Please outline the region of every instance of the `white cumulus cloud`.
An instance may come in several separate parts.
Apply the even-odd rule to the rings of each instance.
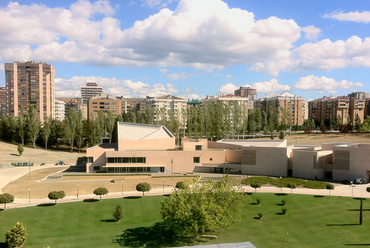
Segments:
[[[122,80],[115,78],[109,78],[90,76],[92,77],[76,76],[69,79],[57,78],[55,80],[56,93],[56,97],[80,97],[80,92],[81,86],[85,85],[87,81],[88,82],[96,82],[98,85],[103,87],[103,92],[111,94],[117,96],[123,95],[125,97],[139,97],[152,96],[156,97],[165,94],[175,94],[179,91],[175,89],[173,85],[168,83],[164,85],[162,84],[156,84],[152,86],[149,85],[140,81],[134,81],[127,79]]]
[[[316,27],[312,25],[302,28],[302,30],[305,34],[305,38],[309,40],[317,40],[317,39],[321,32],[321,29]]]
[[[274,78],[270,80],[263,82],[256,82],[251,85],[247,84],[242,86],[245,87],[250,87],[256,89],[257,93],[268,93],[282,91],[288,91],[292,88],[288,85],[284,85],[279,83],[277,79]],[[231,83],[224,84],[226,85],[221,86],[218,92],[224,94],[233,94],[235,90],[239,88],[239,87]]]
[[[345,13],[341,12],[333,12],[329,14],[325,14],[324,17],[324,18],[328,18],[335,19],[341,21],[349,21],[361,23],[370,23],[370,11],[366,11],[358,12],[360,11],[356,11],[352,12]]]
[[[319,77],[314,75],[308,75],[310,76],[300,78],[299,81],[295,82],[294,85],[295,88],[303,90],[310,90],[327,91],[330,93],[336,92],[336,89],[348,89],[352,87],[364,87],[363,83],[357,82],[356,83],[350,82],[346,80],[336,81],[335,79],[326,77],[324,76]]]

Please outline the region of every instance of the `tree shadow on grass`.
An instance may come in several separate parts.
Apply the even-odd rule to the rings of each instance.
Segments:
[[[36,206],[41,207],[45,207],[54,206],[57,204],[53,203],[42,203],[44,204],[39,204]]]
[[[128,197],[124,197],[124,199],[139,199],[143,197],[141,196],[126,196]]]
[[[276,196],[287,196],[289,194],[283,193],[275,193]]]
[[[360,224],[328,224],[325,226],[357,226]]]
[[[156,222],[153,226],[147,227],[139,227],[125,230],[122,234],[117,236],[117,239],[113,241],[113,242],[125,247],[151,247],[155,248],[164,247],[174,247],[189,246],[194,245],[202,241],[193,237],[181,237],[177,236],[162,222]]]
[[[101,220],[101,222],[108,222],[106,223],[116,222],[116,220],[114,219],[103,219],[105,220]]]
[[[84,199],[83,202],[97,202],[100,200],[98,199],[91,198],[87,199]]]
[[[347,246],[370,246],[370,244],[344,244]]]
[[[0,243],[0,248],[7,248],[8,247],[6,243],[4,242],[5,243],[1,242]]]
[[[321,195],[315,195],[312,197],[319,198],[323,198],[325,196]]]

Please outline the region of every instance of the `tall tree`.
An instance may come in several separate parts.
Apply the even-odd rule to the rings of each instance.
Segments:
[[[43,123],[42,131],[42,135],[45,145],[45,149],[47,150],[49,138],[51,134],[52,129],[52,125],[53,121],[51,116],[50,116],[46,118],[45,119]]]
[[[111,143],[113,130],[114,130],[115,122],[114,114],[110,111],[109,110],[106,116],[106,129],[109,136],[110,143]]]
[[[17,118],[17,128],[18,132],[21,142],[22,146],[24,146],[25,135],[26,131],[26,126],[27,114],[23,108],[22,106],[20,109],[20,113],[18,117]]]
[[[76,139],[76,130],[77,120],[77,116],[74,110],[74,109],[71,108],[68,113],[66,120],[65,118],[64,127],[64,133],[65,137],[68,141],[71,147],[71,152],[73,152],[75,137]]]
[[[35,108],[32,104],[29,109],[27,119],[29,130],[29,135],[33,145],[33,148],[35,148],[35,144],[40,131],[40,126],[41,126],[39,114],[36,108]]]
[[[84,126],[82,111],[80,109],[77,115],[76,122],[76,145],[78,146],[79,152],[81,152],[81,148],[83,145],[85,139]]]

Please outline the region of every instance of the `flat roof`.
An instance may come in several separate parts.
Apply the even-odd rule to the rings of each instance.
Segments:
[[[146,140],[155,139],[170,138],[174,138],[174,136],[167,128],[163,126],[153,125],[142,124],[134,123],[118,122],[118,139],[135,140]]]

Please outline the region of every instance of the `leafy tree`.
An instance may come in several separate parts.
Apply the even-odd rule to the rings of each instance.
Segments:
[[[366,190],[369,194],[370,192],[370,187],[367,187]]]
[[[322,120],[320,126],[320,130],[324,135],[325,133],[325,137],[326,139],[327,128],[323,121]]]
[[[13,248],[22,246],[26,243],[27,239],[27,235],[26,230],[23,225],[22,223],[17,222],[15,226],[5,234],[6,238],[6,243],[9,248]]]
[[[50,116],[46,118],[43,123],[42,134],[43,139],[45,144],[45,149],[47,150],[48,145],[48,141],[52,131],[52,125],[53,121],[51,116]]]
[[[359,131],[362,125],[361,120],[358,114],[356,114],[355,123],[355,128],[358,132]]]
[[[279,139],[283,140],[285,138],[285,134],[283,130],[281,130],[279,134]]]
[[[110,142],[111,144],[113,130],[114,130],[115,121],[114,114],[110,111],[108,111],[106,118],[106,129],[109,136]]]
[[[36,141],[40,131],[40,119],[39,114],[36,108],[32,104],[29,109],[27,118],[29,131],[29,135],[31,139],[33,146],[34,150],[35,148]]]
[[[257,188],[260,188],[261,187],[261,183],[257,182],[254,182],[250,184],[251,187],[255,189],[255,193],[257,193]]]
[[[10,194],[6,193],[2,194],[0,194],[0,204],[4,204],[4,210],[6,210],[6,204],[14,202],[14,196]]]
[[[63,199],[65,196],[65,192],[63,191],[53,191],[48,194],[48,198],[51,200],[55,200],[55,205],[57,204],[57,200],[59,199]]]
[[[113,216],[116,222],[118,222],[123,216],[123,212],[122,205],[118,204],[117,204],[115,208],[115,211],[113,212]]]
[[[17,148],[18,151],[20,156],[21,156],[24,150],[23,146],[21,145],[23,144],[19,144]]]
[[[100,200],[102,199],[102,195],[104,195],[108,194],[108,190],[106,188],[100,187],[96,189],[92,192],[96,195],[99,196],[100,196]]]
[[[370,132],[370,116],[367,116],[363,123],[359,129],[360,132]]]
[[[197,236],[210,231],[216,231],[222,228],[225,228],[241,218],[241,207],[245,204],[246,196],[242,192],[240,188],[235,188],[236,182],[229,177],[224,177],[219,181],[215,181],[211,179],[207,179],[203,182],[198,179],[186,179],[183,183],[187,186],[174,192],[162,202],[161,213],[165,224],[178,235]]]
[[[176,183],[176,188],[179,189],[183,189],[185,186],[184,182],[182,181],[180,181]]]
[[[64,133],[65,137],[68,141],[71,147],[71,152],[73,152],[74,143],[76,136],[77,117],[75,112],[74,109],[70,108],[68,113],[67,117],[64,122]]]
[[[1,121],[2,126],[2,130],[7,130],[2,132],[2,139],[5,141],[11,142],[15,140],[14,138],[15,138],[17,130],[17,121],[15,117],[14,116],[10,116]]]
[[[330,184],[327,184],[326,189],[329,190],[329,197],[331,194],[331,190],[334,190],[335,186],[334,188],[334,185]]]
[[[138,191],[143,192],[143,197],[144,195],[144,193],[150,191],[151,189],[151,188],[150,184],[149,184],[145,182],[146,183],[141,183],[137,184],[136,189]]]
[[[20,109],[20,114],[17,118],[17,129],[20,137],[21,143],[24,147],[25,134],[26,130],[26,114],[22,106]]]
[[[81,152],[81,148],[83,145],[85,138],[84,128],[84,124],[83,119],[82,112],[80,109],[77,115],[76,122],[76,145],[78,146],[79,152]]]
[[[313,120],[311,119],[306,119],[303,124],[304,129],[305,133],[309,135],[315,128],[315,124]]]

